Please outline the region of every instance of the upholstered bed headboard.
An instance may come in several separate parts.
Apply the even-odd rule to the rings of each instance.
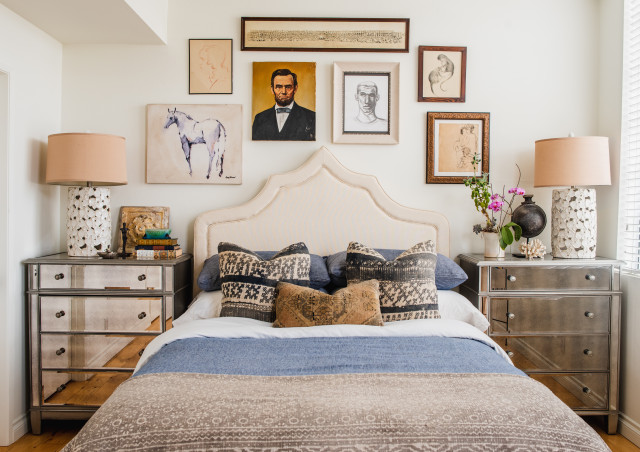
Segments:
[[[449,256],[449,224],[445,216],[436,212],[405,207],[392,200],[384,191],[374,176],[355,173],[342,166],[327,148],[323,147],[313,154],[302,166],[290,172],[271,176],[263,188],[253,199],[239,206],[208,211],[201,214],[196,218],[194,228],[194,274],[197,279],[205,259],[217,252],[218,243],[222,241],[231,242],[253,250],[278,250],[292,243],[304,241],[312,254],[327,255],[346,249],[349,242],[354,240],[378,248],[406,249],[423,240],[432,239],[437,245],[437,252]]]

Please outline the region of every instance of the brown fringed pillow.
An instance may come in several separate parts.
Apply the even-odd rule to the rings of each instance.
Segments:
[[[384,322],[402,320],[433,318],[439,318],[437,291],[435,280],[435,270],[437,257],[433,241],[429,240],[417,244],[405,251],[394,260],[388,261],[379,253],[375,250],[357,242],[351,242],[347,248],[346,275],[349,286],[355,283],[371,279],[378,279],[380,286],[380,299],[382,318]]]
[[[330,295],[319,291],[283,282],[279,282],[276,288],[277,294],[275,305],[276,313],[276,318],[273,327],[302,327],[324,325],[347,324],[355,324],[381,326],[383,325],[380,309],[378,280],[370,280],[357,284],[353,284]]]

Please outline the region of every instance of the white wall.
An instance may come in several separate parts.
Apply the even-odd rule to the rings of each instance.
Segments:
[[[7,162],[6,179],[8,205],[2,204],[0,213],[8,230],[8,242],[6,246],[6,268],[3,276],[6,286],[1,287],[0,298],[0,445],[8,445],[26,432],[26,414],[25,331],[24,270],[21,261],[27,258],[59,251],[60,245],[59,188],[44,184],[44,155],[48,134],[59,131],[61,112],[62,45],[6,8],[0,5],[0,69],[8,80],[9,122],[7,141],[8,153],[0,159]],[[0,145],[0,152],[7,149]]]
[[[294,169],[323,144],[330,148],[344,165],[356,171],[376,175],[390,197],[407,206],[440,210],[452,220],[452,255],[481,248],[481,240],[470,232],[473,224],[480,221],[464,185],[425,185],[426,111],[491,112],[491,176],[496,186],[516,184],[516,162],[523,170],[522,186],[531,189],[534,140],[564,135],[573,130],[577,135],[596,133],[597,82],[598,14],[597,0],[533,1],[495,0],[487,3],[468,0],[398,0],[393,2],[374,0],[365,3],[334,0],[319,2],[280,1],[276,9],[268,2],[245,0],[228,3],[224,9],[207,0],[170,1],[168,46],[67,45],[64,50],[63,79],[63,132],[88,130],[126,136],[129,185],[112,188],[112,207],[116,214],[120,205],[165,205],[171,207],[171,227],[184,246],[191,249],[193,220],[199,212],[245,202],[258,192],[268,175]],[[242,186],[174,185],[145,185],[145,105],[156,103],[230,103],[243,105],[244,131],[244,170]],[[240,52],[240,16],[272,16],[411,17],[410,53],[264,52]],[[331,143],[332,67],[333,61],[399,61],[401,65],[400,111],[400,144],[396,146],[337,145]],[[317,142],[254,142],[250,141],[252,61],[317,61]],[[466,104],[417,103],[417,46],[421,45],[468,46]],[[188,95],[188,38],[234,38],[234,93],[230,95]],[[539,190],[534,199],[548,210],[551,190]],[[113,217],[115,235],[117,218]]]

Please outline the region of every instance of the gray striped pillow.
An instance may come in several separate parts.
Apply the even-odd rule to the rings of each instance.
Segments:
[[[306,245],[302,242],[291,245],[281,250],[270,259],[266,261],[252,251],[228,242],[221,242],[218,247],[222,293],[223,293],[221,317],[244,317],[271,322],[275,321],[275,308],[276,286],[279,281],[309,287],[310,256]]]
[[[428,241],[419,243],[405,251],[392,261],[386,261],[382,255],[373,249],[356,242],[351,242],[347,248],[346,275],[348,284],[356,283],[376,278],[380,284],[380,299],[382,318],[385,322],[391,321],[430,318],[439,318],[437,291],[435,280],[435,270],[437,258],[433,241]]]

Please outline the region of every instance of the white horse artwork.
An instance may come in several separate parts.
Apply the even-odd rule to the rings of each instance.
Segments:
[[[173,111],[169,108],[165,124],[163,129],[168,129],[172,124],[176,124],[181,144],[182,149],[189,167],[189,175],[192,176],[191,157],[192,147],[195,145],[204,144],[208,150],[209,156],[209,163],[206,178],[209,179],[214,159],[219,178],[223,176],[223,163],[227,137],[225,128],[221,122],[215,119],[208,118],[202,121],[197,121],[187,114],[174,108]]]

